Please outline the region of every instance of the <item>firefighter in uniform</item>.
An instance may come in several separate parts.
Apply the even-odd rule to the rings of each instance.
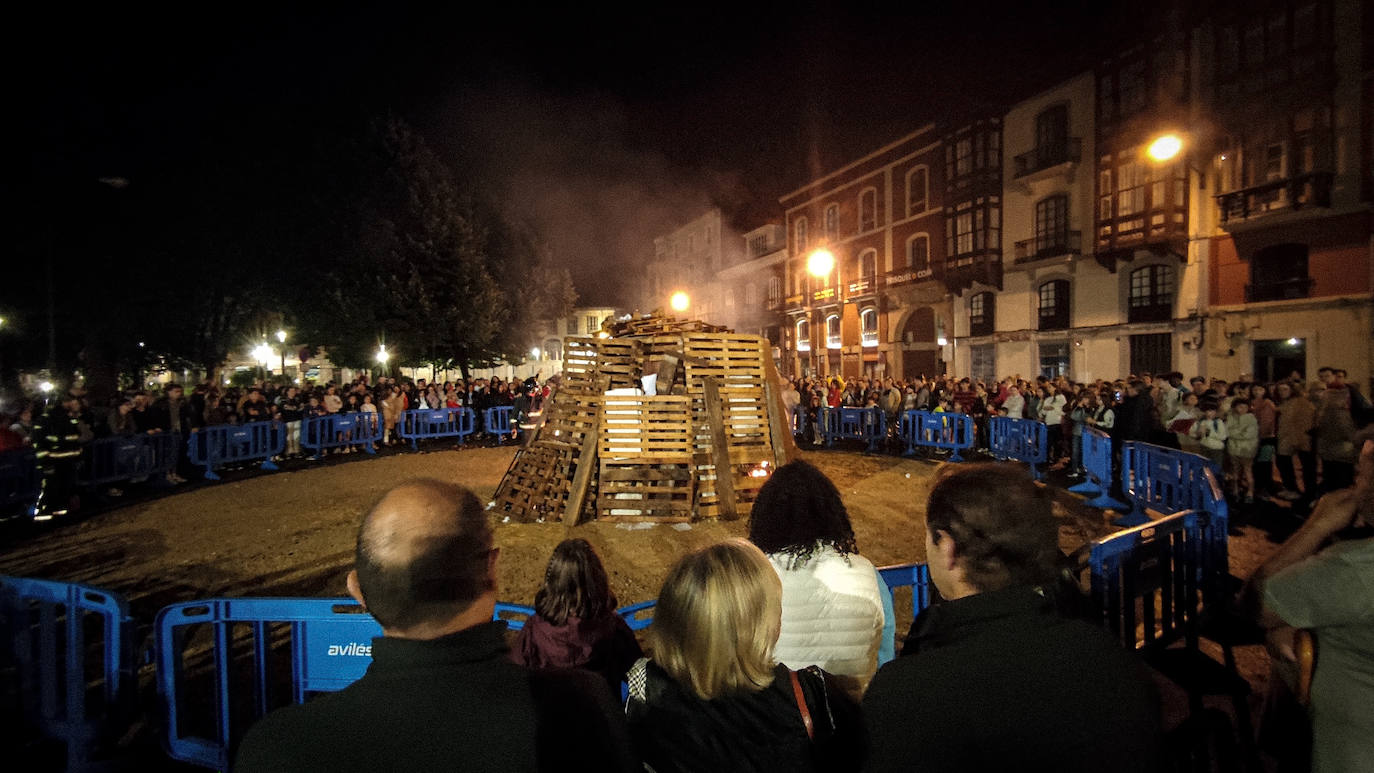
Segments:
[[[42,489],[37,508],[39,515],[58,516],[66,514],[75,495],[77,476],[83,449],[95,436],[78,396],[67,393],[59,403],[41,416],[34,429],[34,440],[38,461],[43,473]]]

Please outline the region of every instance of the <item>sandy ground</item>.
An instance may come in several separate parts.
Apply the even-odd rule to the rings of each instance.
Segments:
[[[514,453],[510,446],[341,458],[330,464],[297,463],[295,470],[233,479],[117,509],[11,543],[0,557],[0,573],[80,582],[125,594],[138,620],[150,622],[158,609],[169,603],[218,596],[344,596],[344,578],[351,563],[356,529],[363,511],[387,488],[407,478],[429,476],[466,485],[485,499],[491,497]],[[804,450],[802,456],[825,471],[840,489],[852,518],[861,552],[878,565],[923,560],[924,503],[937,467],[935,462],[849,452]],[[597,522],[576,527],[571,533],[589,540],[601,554],[622,605],[654,597],[669,565],[684,551],[747,532],[746,520],[733,522],[700,522],[683,531],[664,525],[641,530]],[[501,550],[501,598],[514,603],[531,603],[553,547],[571,532],[561,524],[497,523],[496,536]],[[1104,514],[1075,506],[1072,495],[1061,495],[1061,545],[1067,552],[1113,530]],[[1258,531],[1232,538],[1232,572],[1244,578],[1274,548]]]

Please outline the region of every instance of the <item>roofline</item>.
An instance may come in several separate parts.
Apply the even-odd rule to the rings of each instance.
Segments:
[[[924,133],[935,130],[936,126],[935,122],[930,122],[918,129],[846,165],[808,183],[797,189],[779,197],[779,205],[785,200],[815,186],[823,183],[831,178],[849,171],[858,166],[879,156]]]

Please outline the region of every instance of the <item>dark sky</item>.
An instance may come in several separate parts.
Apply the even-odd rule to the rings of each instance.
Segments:
[[[480,188],[538,227],[558,255],[574,267],[584,302],[616,301],[619,279],[652,249],[651,237],[718,202],[748,228],[778,216],[777,195],[928,122],[997,108],[1092,62],[1085,42],[1112,25],[1093,1],[699,4],[640,9],[611,4],[563,4],[555,11],[518,3],[422,11],[399,4],[350,6],[347,10],[242,4],[168,6],[160,10],[113,3],[97,9],[41,11],[7,25],[5,68],[19,141],[11,143],[14,192],[85,185],[96,178],[120,176],[139,186],[141,175],[223,151],[240,137],[268,138],[284,127],[305,132],[357,114],[393,112],[411,122],[453,168],[461,184]]]

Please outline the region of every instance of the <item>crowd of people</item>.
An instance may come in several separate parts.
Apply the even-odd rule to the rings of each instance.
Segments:
[[[1319,493],[1347,488],[1353,479],[1356,431],[1374,420],[1370,404],[1341,368],[1321,367],[1316,381],[1308,385],[1298,372],[1275,382],[1194,377],[1185,382],[1183,373],[1143,374],[1113,381],[1074,382],[1065,377],[1009,378],[990,383],[968,378],[865,379],[811,378],[791,380],[782,397],[796,419],[794,424],[806,441],[821,444],[821,407],[871,407],[885,412],[890,433],[896,433],[899,415],[910,410],[960,413],[973,417],[976,429],[975,448],[988,449],[987,418],[998,415],[1046,423],[1051,468],[1064,469],[1071,478],[1082,476],[1082,435],[1085,427],[1103,431],[1115,439],[1144,441],[1205,455],[1225,471],[1227,492],[1237,504],[1250,504],[1268,496],[1309,503]]]
[[[941,472],[925,503],[925,547],[934,600],[914,621],[895,658],[892,620],[875,567],[862,555],[840,493],[824,474],[804,461],[781,466],[759,492],[746,536],[690,551],[667,570],[643,647],[618,615],[606,568],[588,541],[569,538],[554,549],[530,619],[509,649],[503,621],[493,621],[500,553],[479,500],[463,488],[427,479],[391,490],[364,516],[348,591],[383,625],[366,675],[339,692],[270,713],[251,728],[237,752],[235,771],[370,771],[378,769],[736,771],[1157,771],[1170,769],[1183,745],[1162,730],[1160,693],[1141,660],[1094,623],[1068,616],[1062,596],[1079,591],[1057,578],[1061,555],[1051,495],[1013,464],[952,465]],[[1322,694],[1314,690],[1314,771],[1356,771],[1374,757],[1374,690],[1358,678],[1374,665],[1366,645],[1374,632],[1366,597],[1328,598],[1351,583],[1368,588],[1374,538],[1352,539],[1322,551],[1325,542],[1374,513],[1374,440],[1362,440],[1359,485],[1322,498],[1309,529],[1295,536],[1254,578],[1253,595],[1282,657],[1295,625],[1311,626],[1324,636]]]
[[[388,377],[373,380],[362,374],[349,383],[301,386],[268,381],[244,387],[225,387],[208,380],[193,387],[189,395],[180,383],[168,383],[157,396],[146,390],[129,391],[104,402],[92,402],[83,387],[76,385],[49,402],[25,401],[11,412],[0,415],[0,451],[31,447],[36,450],[44,475],[44,491],[38,507],[42,515],[61,515],[81,506],[76,485],[87,446],[101,438],[142,434],[178,433],[184,437],[207,427],[269,421],[282,422],[285,432],[284,458],[306,457],[301,445],[301,431],[304,419],[332,414],[377,413],[383,426],[382,445],[402,443],[397,428],[405,411],[418,408],[439,409],[471,408],[479,415],[489,407],[512,406],[517,423],[539,409],[557,386],[557,377],[541,382],[537,374],[523,381],[507,381],[499,378],[447,381],[442,384]],[[180,485],[193,473],[183,445],[176,468],[168,473],[167,482]],[[108,486],[100,492],[107,496],[122,496],[122,490]],[[346,445],[333,450],[340,454],[353,453],[354,447]]]

